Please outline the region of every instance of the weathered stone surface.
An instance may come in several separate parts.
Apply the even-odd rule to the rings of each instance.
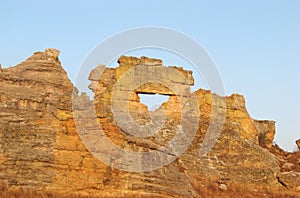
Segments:
[[[220,184],[219,187],[221,190],[225,190],[226,191],[227,190],[227,186],[224,184]]]
[[[43,188],[51,184],[55,175],[55,169],[51,168],[55,165],[55,158],[53,152],[55,148],[55,137],[61,123],[55,116],[59,111],[68,112],[72,111],[70,102],[71,98],[69,94],[72,92],[73,87],[60,63],[58,59],[52,59],[56,51],[52,50],[46,52],[37,52],[25,61],[14,67],[3,70],[0,76],[0,151],[1,161],[0,168],[1,172],[0,176],[0,180],[6,182],[11,186],[28,186],[38,188]],[[47,53],[51,51],[51,56]]]
[[[298,172],[292,171],[290,172],[283,172],[278,175],[278,180],[285,186],[289,188],[291,188],[295,189],[300,190],[300,173]]]
[[[262,146],[270,149],[272,147],[275,134],[275,121],[264,120],[260,121],[261,120],[255,120],[255,126],[258,132],[258,140],[260,145]]]
[[[72,192],[84,195],[111,197],[123,196],[132,197],[200,197],[198,186],[203,186],[201,178],[212,178],[219,183],[220,188],[225,192],[229,183],[242,183],[253,188],[259,186],[283,190],[282,184],[297,188],[297,177],[299,173],[295,171],[293,175],[285,173],[280,173],[282,161],[295,164],[298,155],[291,155],[290,161],[285,161],[289,157],[270,153],[275,130],[274,121],[258,121],[251,118],[246,109],[243,96],[236,94],[226,97],[221,97],[202,89],[190,94],[190,87],[194,82],[191,71],[187,71],[177,67],[165,67],[161,60],[144,57],[139,58],[122,56],[118,61],[120,67],[110,68],[100,65],[92,71],[89,77],[91,81],[90,89],[94,92],[94,99],[90,100],[86,94],[78,94],[58,60],[59,50],[48,49],[44,52],[37,52],[25,61],[14,67],[5,69],[0,74],[0,181],[6,183],[12,189],[20,186],[64,193]],[[113,143],[126,150],[135,152],[150,151],[154,152],[173,138],[182,124],[181,119],[186,112],[188,116],[185,123],[197,126],[196,134],[186,151],[171,163],[156,170],[135,173],[119,170],[103,163],[90,153],[78,134],[89,133],[89,141],[101,139],[96,129],[100,126]],[[116,123],[117,114],[121,120],[128,111],[135,123],[142,126],[156,119],[158,125],[162,119],[164,124],[153,136],[145,138],[130,135],[135,129],[129,127],[127,131]],[[221,132],[210,152],[200,158],[199,154],[209,127],[222,121],[217,118],[224,114],[224,124]],[[169,95],[169,99],[158,110],[151,112],[140,101],[138,93]],[[137,161],[135,166],[151,165],[152,161]],[[95,105],[96,117],[91,117],[90,112]],[[100,146],[95,141],[95,148],[88,148],[96,151]],[[123,163],[111,157],[111,163]],[[100,144],[101,148],[106,148],[106,144]],[[261,141],[262,133],[266,139]],[[81,118],[75,121],[76,115]]]
[[[45,53],[51,57],[54,57],[56,59],[59,57],[60,53],[60,51],[56,49],[52,48],[47,48],[45,51]]]
[[[258,136],[267,126],[262,125],[268,121],[254,121],[249,115],[245,107],[245,102],[242,96],[235,94],[229,97],[224,98],[215,96],[208,91],[203,90],[199,90],[193,94],[198,98],[200,117],[199,129],[193,142],[187,151],[179,158],[181,162],[181,166],[186,170],[188,175],[201,175],[218,177],[250,184],[259,183],[263,183],[266,185],[278,185],[276,175],[279,171],[279,162],[267,151],[262,149],[258,144]],[[117,93],[117,101],[131,101],[127,103],[120,104],[120,115],[125,108],[132,109],[131,114],[133,117],[138,118],[141,124],[149,122],[149,111],[139,101],[138,93],[159,94],[165,94],[170,96],[169,100],[160,107],[165,110],[167,117],[166,123],[173,123],[175,126],[181,116],[181,103],[177,98],[178,95],[173,92],[167,92],[163,86],[159,86],[153,83],[149,83],[136,89],[126,89],[136,81],[141,82],[140,78],[146,79],[151,70],[152,64],[143,65],[142,61],[131,57],[122,57],[119,61],[121,67],[114,69],[109,68],[104,71],[98,82],[98,86],[95,93],[95,104],[99,118],[105,118],[105,124],[113,119],[113,114],[108,108],[111,104],[112,95]],[[219,109],[223,108],[226,113],[224,129],[217,143],[210,154],[205,158],[197,158],[200,146],[208,126],[210,125],[213,102],[213,97],[220,101]],[[175,83],[180,85],[183,89],[186,97],[192,95],[189,92],[189,86],[193,84],[191,72],[186,72],[183,79],[176,76],[165,75],[163,85],[168,85],[168,76]],[[146,143],[135,144],[144,140],[133,138],[112,122],[115,128],[113,134],[122,134],[118,144],[125,146],[129,150],[133,145],[128,145],[127,141],[134,142],[134,147],[141,145],[150,145]],[[119,68],[123,67],[127,68],[127,62],[136,64],[130,69],[134,69],[134,76],[128,75],[131,81],[125,81],[123,86],[117,83],[123,76],[118,74]],[[175,131],[168,127],[168,134],[158,132],[154,139],[151,139],[154,145],[160,145],[174,135]],[[157,65],[153,64],[156,71],[161,75],[159,78],[165,74],[171,73],[173,68],[163,68],[162,64]],[[112,137],[111,129],[104,126],[104,130]],[[239,169],[234,168],[238,163]],[[111,80],[107,81],[108,74]],[[148,149],[142,146],[141,150]],[[131,98],[125,96],[131,94]],[[129,68],[125,71],[129,73]],[[157,141],[157,139],[163,140],[165,141]],[[193,176],[188,179],[193,180]]]
[[[299,138],[296,142],[296,144],[299,150],[300,150],[300,140]]]

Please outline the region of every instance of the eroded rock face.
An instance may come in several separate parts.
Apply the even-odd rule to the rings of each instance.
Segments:
[[[59,61],[56,57],[51,56],[46,52],[37,52],[25,61],[14,67],[3,70],[0,74],[0,168],[1,172],[0,176],[0,180],[6,182],[11,186],[26,186],[42,188],[51,184],[55,175],[55,168],[48,168],[56,166],[55,161],[54,152],[57,146],[55,142],[55,137],[60,128],[61,123],[59,119],[60,112],[69,113],[70,119],[72,108],[70,101],[73,87]]]
[[[299,138],[296,142],[296,144],[299,150],[300,150],[300,140]]]
[[[180,120],[182,115],[182,102],[180,102],[180,96],[187,97],[195,96],[197,99],[197,105],[199,108],[199,128],[193,141],[186,152],[178,159],[177,163],[173,162],[170,166],[174,164],[184,170],[185,174],[189,182],[194,182],[198,176],[204,175],[208,177],[225,178],[225,180],[232,180],[250,184],[264,183],[266,185],[278,185],[277,180],[275,176],[279,170],[278,161],[267,151],[262,149],[258,144],[258,138],[260,133],[274,133],[267,128],[274,123],[270,121],[255,121],[249,115],[245,107],[245,101],[243,97],[237,94],[223,98],[204,90],[199,90],[194,93],[189,93],[189,88],[193,83],[193,79],[190,72],[175,68],[162,66],[162,62],[155,60],[153,64],[149,63],[152,59],[148,59],[148,64],[143,64],[142,59],[138,59],[134,57],[121,57],[119,60],[120,66],[115,69],[111,68],[105,68],[101,65],[92,72],[90,77],[92,90],[95,92],[95,104],[98,116],[102,127],[115,143],[127,149],[135,151],[149,151],[149,148],[156,148],[164,144],[176,134],[176,125],[180,124]],[[151,115],[159,112],[163,109],[167,116],[165,127],[156,134],[155,138],[144,140],[132,136],[115,122],[113,113],[110,109],[114,100],[120,102],[119,106],[122,107],[118,113],[122,115],[127,107],[135,121],[141,125],[148,123]],[[225,112],[225,123],[223,127],[223,131],[212,151],[204,158],[199,158],[199,149],[212,119],[212,109],[213,103],[219,104],[218,109],[221,112]],[[169,95],[169,100],[163,104],[159,109],[154,112],[149,112],[146,106],[140,103],[138,93],[159,94]],[[160,85],[149,83],[139,86],[133,85],[136,81],[140,83],[143,79],[148,79],[148,75],[159,73],[159,80],[164,76],[165,81]],[[167,88],[173,86],[167,83],[170,75],[173,83],[181,88],[183,94],[176,94]],[[173,69],[182,73],[182,78],[176,76],[172,76]],[[96,72],[99,76],[100,72],[102,77],[95,78]],[[239,164],[239,169],[235,169],[236,164]],[[196,115],[191,114],[189,119]],[[112,99],[115,94],[117,98]],[[121,78],[125,75],[125,80]],[[128,104],[123,102],[128,100]],[[136,75],[130,75],[131,72]],[[125,83],[121,84],[123,80]]]
[[[47,48],[45,51],[45,52],[47,55],[56,59],[58,59],[59,55],[60,55],[60,51],[56,49],[52,48]]]
[[[263,147],[270,148],[268,149],[272,148],[274,138],[275,134],[275,121],[264,120],[260,121],[261,120],[255,120],[255,125],[258,132],[258,137],[259,145],[261,145]]]
[[[17,66],[0,71],[0,181],[6,183],[12,188],[23,186],[66,193],[71,191],[86,195],[111,196],[198,197],[202,178],[213,178],[223,186],[233,181],[254,187],[258,185],[277,188],[281,186],[278,177],[280,171],[279,160],[266,149],[259,146],[270,148],[275,132],[274,121],[254,121],[246,110],[244,97],[237,94],[227,97],[221,97],[202,89],[191,94],[189,87],[194,83],[191,71],[186,71],[181,68],[163,66],[162,60],[143,57],[139,58],[122,56],[119,60],[119,67],[110,69],[101,64],[91,72],[89,78],[91,82],[90,88],[94,93],[93,101],[86,95],[77,93],[58,60],[59,50],[48,49],[44,52],[38,52]],[[135,152],[161,152],[163,157],[164,151],[158,150],[176,135],[180,127],[188,129],[181,121],[187,114],[186,126],[196,125],[195,136],[180,157],[175,157],[171,163],[155,170],[144,172],[130,172],[117,169],[102,162],[91,154],[79,136],[86,132],[91,140],[101,138],[97,132],[99,125],[114,144],[125,150]],[[224,124],[221,132],[210,152],[200,158],[199,153],[208,129],[212,124],[211,120],[224,114]],[[146,125],[157,117],[157,124],[164,120],[162,127],[151,137],[138,137],[131,134],[135,129],[126,124],[121,126],[117,119],[121,122],[127,112],[138,126]],[[157,110],[151,113],[140,101],[138,93],[168,95],[170,99]],[[141,167],[149,166],[154,162],[141,160],[136,162],[136,166]],[[111,156],[111,165],[122,164],[122,159]],[[95,107],[95,117],[90,117],[91,107]],[[91,150],[107,146],[96,144]],[[75,122],[74,115],[81,118]],[[259,140],[263,133],[264,141]]]
[[[296,190],[300,191],[300,174],[299,172],[291,171],[289,172],[283,172],[278,175],[278,179],[282,184],[288,188],[296,189]]]

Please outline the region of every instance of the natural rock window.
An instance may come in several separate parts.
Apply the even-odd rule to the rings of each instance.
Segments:
[[[140,103],[142,103],[147,106],[149,111],[154,111],[160,108],[160,107],[163,103],[168,101],[169,100],[169,96],[165,95],[157,94],[140,94],[142,93],[138,94],[138,95],[140,99]]]

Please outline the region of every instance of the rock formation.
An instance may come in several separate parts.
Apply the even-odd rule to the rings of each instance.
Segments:
[[[90,74],[90,88],[94,93],[94,99],[90,100],[87,95],[79,93],[69,80],[58,58],[60,51],[47,48],[45,52],[37,52],[29,58],[15,67],[0,69],[0,182],[8,185],[9,189],[24,188],[62,193],[74,193],[82,195],[114,197],[118,196],[191,197],[199,197],[205,187],[202,179],[209,178],[218,183],[219,189],[226,192],[232,183],[242,184],[256,191],[260,187],[283,190],[288,189],[299,189],[299,169],[284,170],[283,165],[287,160],[287,152],[283,155],[276,153],[272,144],[275,132],[275,121],[260,121],[252,119],[246,110],[244,97],[236,94],[226,97],[221,97],[209,91],[201,89],[193,93],[189,91],[194,82],[192,71],[186,71],[181,68],[163,66],[162,60],[143,57],[139,58],[122,56],[118,61],[120,65],[116,68],[106,68],[103,64],[96,67]],[[137,159],[134,172],[123,170],[130,165],[124,163],[124,158],[112,156],[102,163],[93,152],[103,152],[110,147],[100,141],[105,137],[98,134],[99,125],[110,141],[121,149],[132,152],[158,153],[154,161],[147,161],[146,154]],[[141,94],[162,94],[170,97],[157,111],[150,111],[140,101],[139,96]],[[209,134],[216,142],[204,156],[198,154],[206,148],[205,142],[209,130],[213,131],[221,123],[221,133],[214,137],[215,133]],[[145,171],[136,171],[149,168],[157,162],[162,162],[170,157],[170,163],[156,169]],[[181,128],[184,133],[179,137],[183,140],[168,144],[169,148],[160,149],[179,134]],[[95,148],[89,148],[86,141],[94,141]],[[300,161],[290,160],[291,168]],[[95,117],[90,116],[91,108],[95,108]],[[148,137],[153,128],[156,133]],[[182,152],[177,152],[176,148],[181,148]],[[193,128],[188,126],[196,126],[193,134]],[[189,142],[186,137],[192,137]],[[216,119],[223,116],[225,119]],[[189,143],[185,148],[184,143]]]

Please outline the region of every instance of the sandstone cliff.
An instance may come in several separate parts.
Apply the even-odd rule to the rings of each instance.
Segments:
[[[58,58],[59,50],[48,49],[44,52],[37,52],[29,58],[15,67],[0,69],[0,181],[12,189],[23,188],[62,193],[74,193],[84,195],[114,197],[118,196],[191,197],[199,197],[207,187],[203,180],[208,178],[217,184],[221,191],[226,191],[227,186],[237,183],[256,192],[263,188],[275,189],[284,191],[288,189],[299,190],[300,186],[298,166],[300,162],[297,153],[288,158],[285,152],[277,152],[272,144],[275,132],[275,122],[254,120],[248,114],[243,96],[234,94],[225,98],[201,89],[191,94],[190,89],[194,82],[192,71],[186,71],[181,68],[163,66],[161,60],[144,57],[138,58],[121,56],[118,68],[107,68],[103,65],[99,65],[90,74],[90,89],[95,93],[92,101],[84,94],[80,94],[70,81]],[[170,99],[157,110],[151,113],[140,101],[139,93],[168,95]],[[123,157],[116,157],[117,151],[102,161],[96,156],[103,156],[103,151],[109,153],[110,146],[103,142],[104,136],[124,151],[139,153],[147,153],[147,155],[136,155],[134,163],[129,162]],[[167,162],[163,167],[153,167],[154,165]],[[148,137],[153,128],[157,129],[156,133]],[[179,129],[183,128],[184,134],[178,135]],[[148,154],[155,155],[150,162]],[[182,141],[171,141],[175,137]],[[89,116],[94,109],[94,116]],[[127,169],[134,168],[133,172]],[[103,132],[99,131],[99,125]],[[168,147],[162,146],[168,143]],[[220,128],[220,133],[216,132]]]

